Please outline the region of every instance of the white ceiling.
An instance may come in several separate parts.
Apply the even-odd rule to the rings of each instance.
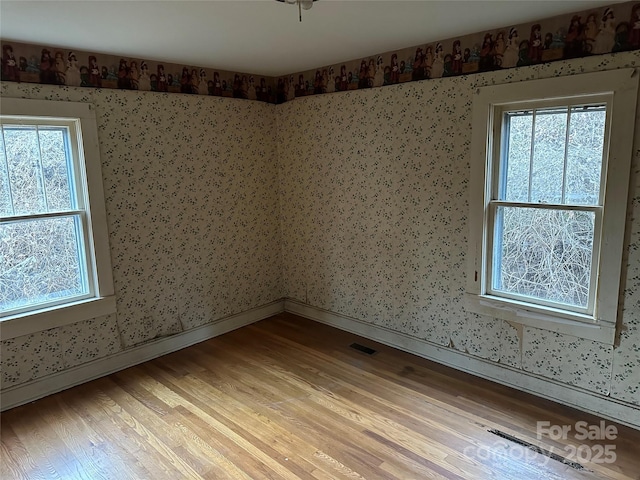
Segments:
[[[580,11],[620,2],[596,0],[473,0],[469,1],[385,0],[318,0],[310,11],[303,11],[303,21],[299,24],[297,7],[272,0],[168,0],[144,1],[122,0],[46,1],[0,0],[0,37],[7,40],[150,60],[274,76],[307,70],[388,51],[545,18],[556,15]]]

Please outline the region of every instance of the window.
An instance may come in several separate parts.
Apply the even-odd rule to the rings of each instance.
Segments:
[[[529,325],[609,343],[613,342],[618,308],[623,244],[638,81],[632,69],[480,88],[474,102],[471,201],[470,261],[467,303],[470,310]]]
[[[2,99],[0,142],[0,311],[4,338],[78,321],[114,311],[113,290],[95,117],[93,110],[88,104],[10,99]]]

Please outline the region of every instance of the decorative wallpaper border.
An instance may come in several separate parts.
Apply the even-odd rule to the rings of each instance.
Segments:
[[[370,56],[365,58],[274,78],[258,75],[99,54],[6,41],[2,41],[2,80],[9,81],[100,88],[109,88],[231,97],[275,103],[283,103],[298,97],[391,85],[413,81],[499,70],[588,56],[640,49],[640,3],[629,2],[551,18],[536,22],[517,25]]]
[[[588,56],[640,49],[640,3],[628,2],[547,19],[527,24],[522,24],[389,52],[277,78],[276,83],[276,99],[279,103],[303,96],[386,86],[400,83],[499,70]]]
[[[5,81],[87,87],[207,95],[239,98],[274,103],[273,78],[269,77],[207,68],[108,55],[6,41],[2,41],[2,80]]]

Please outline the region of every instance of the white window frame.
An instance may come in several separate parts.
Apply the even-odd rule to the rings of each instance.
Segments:
[[[610,344],[614,344],[620,292],[628,194],[637,99],[638,76],[633,68],[483,87],[477,90],[473,105],[469,223],[470,227],[467,282],[465,300],[466,308],[470,311],[522,324]],[[599,263],[591,266],[597,270],[594,305],[582,312],[533,303],[491,294],[488,288],[490,269],[487,264],[492,225],[488,211],[498,166],[494,146],[499,144],[503,110],[534,102],[540,107],[578,103],[602,102],[607,101],[607,126],[605,144],[610,146],[603,159],[603,180],[602,235],[594,240],[594,248],[600,248]]]
[[[0,104],[0,115],[10,117],[12,123],[20,124],[20,117],[24,117],[25,122],[32,122],[33,118],[42,119],[42,125],[59,125],[69,127],[72,134],[72,144],[77,137],[77,142],[73,147],[76,154],[74,160],[76,187],[84,190],[80,196],[86,200],[86,205],[78,205],[86,219],[86,228],[84,241],[87,260],[87,273],[90,277],[91,290],[87,298],[73,300],[56,305],[46,307],[36,306],[31,310],[0,317],[0,336],[4,340],[109,314],[115,313],[116,309],[102,177],[95,107],[89,103],[66,102],[8,98],[3,98]]]

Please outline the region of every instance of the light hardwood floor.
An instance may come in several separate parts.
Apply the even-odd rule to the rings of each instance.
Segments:
[[[640,432],[608,422],[619,430],[616,440],[579,441],[571,431],[566,440],[536,439],[536,421],[548,421],[553,425],[598,424],[598,418],[436,364],[362,338],[289,314],[282,314],[203,343],[9,411],[1,415],[1,479],[25,478],[142,479],[240,478],[451,479],[552,479],[595,478],[640,479]],[[600,452],[596,445],[613,444],[616,459],[614,463],[581,462],[585,468],[582,472],[488,432],[494,428],[566,457],[581,446],[582,459]],[[370,356],[349,347],[354,341],[378,351]]]

